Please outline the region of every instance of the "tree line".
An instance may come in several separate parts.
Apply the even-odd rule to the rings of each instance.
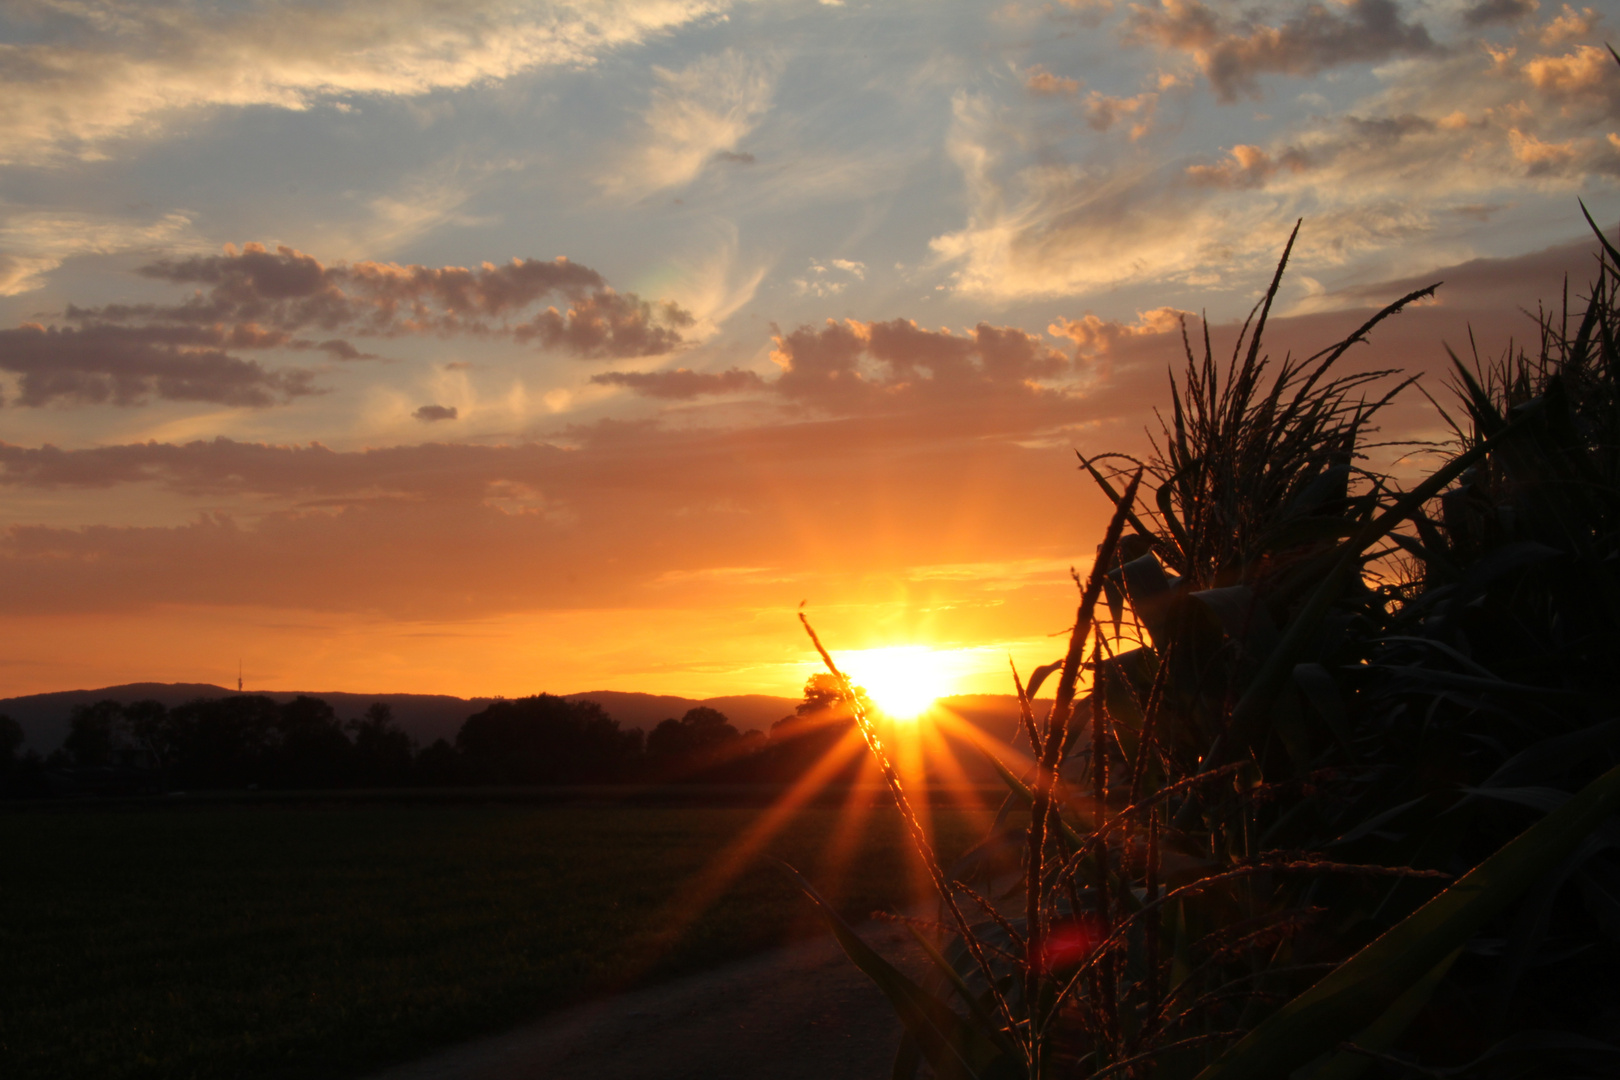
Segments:
[[[220,789],[314,789],[424,786],[786,782],[798,776],[850,732],[852,721],[829,675],[811,677],[800,705],[766,732],[740,732],[721,712],[701,705],[648,731],[625,730],[599,704],[546,694],[494,702],[466,719],[454,738],[419,747],[397,724],[388,705],[375,702],[360,717],[344,720],[322,699],[302,695],[284,703],[249,694],[195,700],[169,709],[157,701],[103,701],[73,707],[65,745],[45,757],[21,750],[25,735],[17,721],[0,714],[0,792],[17,797],[75,793],[135,794],[145,792]]]

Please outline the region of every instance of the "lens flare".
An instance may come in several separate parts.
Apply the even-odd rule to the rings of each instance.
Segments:
[[[946,693],[949,680],[944,654],[922,646],[897,646],[841,653],[837,658],[838,663],[856,685],[864,687],[874,704],[886,714],[895,719],[915,719],[929,709],[938,697]]]

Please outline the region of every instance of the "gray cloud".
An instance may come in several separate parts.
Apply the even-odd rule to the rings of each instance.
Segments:
[[[73,321],[262,325],[287,333],[315,328],[373,335],[468,333],[511,336],[590,358],[660,355],[681,344],[680,329],[692,325],[693,315],[671,302],[646,302],[633,293],[614,292],[597,271],[560,257],[552,260],[514,259],[504,265],[485,263],[477,269],[368,262],[324,264],[314,257],[282,245],[273,252],[251,243],[220,255],[158,260],[137,270],[142,276],[175,284],[205,286],[180,304],[113,304],[92,308],[68,307],[66,317]],[[527,320],[517,321],[542,300],[554,296],[566,299],[566,311],[548,307]],[[317,345],[344,359],[359,359],[342,352],[342,342]]]
[[[1480,0],[1465,10],[1463,17],[1464,23],[1471,27],[1482,27],[1490,25],[1516,22],[1534,13],[1540,7],[1536,0]]]
[[[0,369],[21,375],[17,405],[39,406],[51,403],[137,405],[154,398],[259,407],[313,393],[313,372],[294,368],[270,371],[256,362],[232,356],[222,348],[236,337],[211,328],[167,327],[131,327],[95,323],[79,328],[59,328],[28,324],[0,332]],[[252,338],[250,330],[239,337]]]
[[[1274,26],[1249,15],[1232,19],[1196,0],[1162,0],[1158,6],[1133,6],[1128,25],[1133,38],[1194,54],[1220,101],[1232,102],[1243,96],[1258,96],[1258,76],[1265,74],[1311,75],[1342,64],[1380,61],[1391,56],[1434,52],[1437,47],[1422,24],[1405,21],[1393,0],[1352,0],[1341,6],[1307,1]]]
[[[788,333],[776,332],[774,358],[784,372],[771,386],[783,396],[806,403],[846,409],[913,409],[944,404],[980,404],[1062,397],[1064,392],[1037,388],[1032,380],[1052,377],[1068,371],[1069,360],[1035,336],[1020,330],[981,323],[967,336],[921,329],[911,320],[897,319],[884,322],[830,321],[820,329],[804,325]]]
[[[506,336],[586,358],[625,358],[667,354],[682,343],[680,330],[693,324],[694,316],[672,302],[652,302],[610,288],[598,272],[563,258],[546,261],[527,259],[473,269],[367,262],[326,264],[293,248],[250,244],[219,255],[157,260],[137,270],[144,277],[177,285],[202,286],[181,302],[65,307],[66,328],[26,325],[0,334],[0,369],[23,375],[19,404],[112,402],[131,406],[154,398],[262,406],[312,392],[313,373],[292,367],[273,372],[228,350],[275,349],[322,352],[339,361],[380,359],[341,337],[318,339],[293,336],[311,330],[375,336],[468,334]],[[529,315],[546,297],[562,297],[564,310],[552,305]]]
[[[412,416],[419,421],[432,422],[458,419],[458,408],[434,404],[426,404],[413,411]]]
[[[695,316],[671,302],[649,303],[632,293],[620,294],[605,288],[575,301],[564,314],[552,306],[539,313],[531,322],[514,328],[513,335],[518,342],[538,341],[548,348],[561,348],[583,358],[621,358],[661,355],[671,351],[682,341],[678,329],[692,325]]]

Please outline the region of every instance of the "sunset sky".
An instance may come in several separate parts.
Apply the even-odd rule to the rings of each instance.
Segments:
[[[1577,7],[1530,0],[1020,3],[336,0],[323,3],[10,0],[0,18],[0,696],[145,680],[233,682],[240,659],[249,688],[502,694],[619,689],[685,694],[796,693],[813,666],[794,614],[801,599],[834,650],[921,646],[954,650],[950,690],[1006,691],[1006,655],[1026,667],[1053,658],[1106,513],[1073,452],[1141,451],[1180,351],[1179,313],[1207,313],[1218,350],[1262,291],[1295,218],[1304,218],[1271,349],[1316,351],[1407,290],[1443,279],[1439,302],[1408,311],[1347,362],[1415,371],[1443,398],[1445,345],[1493,354],[1534,327],[1520,309],[1585,284],[1594,262],[1577,197],[1609,228],[1620,218],[1620,71],[1602,44],[1620,38],[1620,2]],[[1414,394],[1385,432],[1437,438],[1440,421]]]

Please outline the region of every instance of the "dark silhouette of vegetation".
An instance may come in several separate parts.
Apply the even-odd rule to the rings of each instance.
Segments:
[[[640,731],[623,732],[598,704],[542,694],[518,700],[498,701],[469,718],[458,733],[456,743],[469,777],[475,782],[507,784],[601,783],[625,778],[643,749]]]
[[[723,713],[702,705],[657,725],[650,733],[624,729],[597,704],[545,694],[496,702],[465,720],[454,743],[441,739],[420,748],[397,725],[387,704],[374,703],[359,717],[343,721],[325,701],[304,695],[283,704],[253,693],[193,701],[168,709],[158,702],[105,700],[73,707],[65,744],[44,761],[31,751],[19,757],[23,729],[8,717],[0,717],[0,793],[16,796],[80,793],[126,795],[178,790],[375,788],[626,783],[746,784],[788,782],[801,775],[853,729],[853,719],[827,675],[812,676],[796,712],[773,725],[770,734],[738,730]],[[836,778],[852,778],[854,764]]]
[[[1611,979],[1620,955],[1620,501],[1620,251],[1593,225],[1602,249],[1588,294],[1540,316],[1532,347],[1454,363],[1453,437],[1430,475],[1408,488],[1367,464],[1376,413],[1405,382],[1368,392],[1382,373],[1339,375],[1333,366],[1378,323],[1434,289],[1402,297],[1345,340],[1308,359],[1268,359],[1261,338],[1288,256],[1227,361],[1191,338],[1156,453],[1148,460],[1081,458],[1116,510],[1080,600],[1067,654],[1017,687],[1021,697],[1056,681],[1052,708],[1024,710],[1030,760],[1004,772],[1010,795],[981,847],[947,870],[913,831],[939,891],[944,939],[932,982],[920,985],[884,962],[826,911],[853,959],[887,991],[908,1030],[893,1075],[911,1077],[925,1060],[939,1077],[1144,1077],[1149,1079],[1620,1076],[1620,998]],[[857,718],[905,813],[906,793],[858,706]]]

